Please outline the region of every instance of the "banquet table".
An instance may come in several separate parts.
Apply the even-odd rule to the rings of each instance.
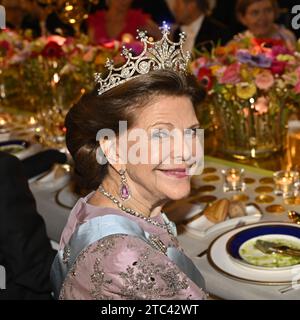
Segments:
[[[195,263],[205,278],[207,291],[215,298],[222,299],[300,299],[300,290],[291,290],[285,293],[280,293],[279,289],[286,287],[288,285],[265,285],[255,284],[234,279],[224,275],[213,268],[209,262],[206,251],[214,239],[231,228],[234,228],[228,226],[202,237],[198,237],[191,233],[178,219],[176,211],[170,218],[177,221],[178,237],[180,244]],[[67,205],[60,202],[58,198],[62,191],[69,190],[68,185],[64,189],[61,182],[57,184],[41,183],[32,182],[29,184],[36,200],[38,210],[45,220],[48,236],[52,241],[59,242],[60,236],[71,210],[71,204],[77,199],[71,197]],[[257,195],[254,190],[258,187],[260,178],[267,178],[271,176],[273,172],[269,171],[245,166],[211,157],[205,157],[206,168],[215,169],[215,179],[220,173],[221,168],[232,167],[241,167],[245,168],[246,176],[256,177],[256,182],[252,185],[247,186],[245,193],[249,195],[248,202],[253,202]],[[268,213],[265,209],[271,204],[258,204],[263,212],[260,222],[271,221],[288,221],[287,210],[292,209],[296,210],[300,208],[300,205],[290,205],[283,204],[285,211],[282,213]],[[213,176],[209,172],[197,178],[205,180],[199,182],[207,185],[207,183],[216,185],[216,190],[212,192],[217,198],[226,197],[231,197],[230,193],[224,194],[222,190],[222,185],[221,178],[214,181],[205,178]],[[274,196],[274,200],[273,204],[278,205],[282,204],[282,198]],[[197,257],[200,252],[205,252],[201,257]]]

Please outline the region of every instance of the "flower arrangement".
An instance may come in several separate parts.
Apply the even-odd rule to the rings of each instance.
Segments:
[[[94,81],[94,73],[102,71],[107,58],[113,59],[119,53],[120,43],[116,42],[108,43],[101,46],[91,45],[86,37],[82,36],[80,39],[70,38],[66,38],[55,35],[33,39],[8,30],[0,32],[0,75],[2,86],[0,97],[0,103],[6,100],[10,105],[12,102],[12,98],[17,100],[12,103],[19,107],[25,106],[26,110],[37,110],[40,106],[49,107],[55,103],[68,107],[85,91],[93,89]]]
[[[208,92],[207,101],[211,105],[225,136],[225,151],[237,156],[254,157],[266,155],[281,148],[283,136],[289,112],[294,106],[300,103],[300,53],[289,49],[280,41],[276,40],[243,38],[239,41],[229,43],[227,46],[217,46],[210,52],[204,52],[192,62],[191,68],[193,72],[202,83]]]
[[[264,42],[254,39],[245,39],[239,43],[234,42],[224,47],[217,47],[213,49],[211,53],[204,54],[193,61],[192,66],[193,71],[198,78],[204,85],[208,91],[208,94],[221,94],[226,99],[230,99],[234,96],[242,101],[255,96],[267,96],[271,94],[278,96],[279,90],[284,95],[288,95],[291,100],[300,102],[300,53],[297,51],[291,51],[277,40],[273,46],[269,47],[269,43],[274,43],[274,41]]]

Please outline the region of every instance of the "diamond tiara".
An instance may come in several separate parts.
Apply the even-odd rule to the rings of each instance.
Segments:
[[[99,84],[98,95],[100,95],[107,91],[140,75],[146,74],[152,70],[160,70],[164,69],[173,70],[177,72],[186,72],[190,58],[190,54],[188,51],[184,53],[182,46],[185,41],[186,37],[184,33],[180,33],[180,38],[179,42],[172,42],[169,38],[170,28],[165,22],[160,29],[162,34],[162,39],[156,42],[147,36],[147,31],[141,31],[137,30],[138,35],[137,37],[143,44],[143,50],[141,54],[133,57],[132,50],[123,46],[122,55],[128,60],[120,67],[114,67],[113,60],[107,59],[105,66],[108,70],[108,74],[106,78],[102,79],[102,73],[95,73],[95,82]]]

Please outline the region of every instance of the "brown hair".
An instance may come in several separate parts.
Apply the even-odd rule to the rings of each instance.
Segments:
[[[248,8],[248,7],[254,3],[264,1],[262,0],[237,0],[236,7],[236,15],[239,16],[243,16],[245,15]],[[277,0],[268,0],[270,1],[272,5],[274,10],[275,16],[277,18],[279,13],[279,9]]]
[[[74,176],[77,187],[89,191],[97,188],[107,173],[107,165],[100,165],[96,159],[96,151],[99,146],[99,142],[95,140],[97,132],[101,129],[111,129],[118,134],[119,121],[127,121],[128,129],[133,124],[136,113],[136,109],[144,107],[151,102],[152,98],[156,95],[179,96],[185,96],[189,97],[195,107],[204,99],[205,95],[204,90],[192,75],[187,75],[179,74],[173,71],[165,70],[156,70],[144,75],[139,76],[106,92],[99,96],[96,88],[90,93],[84,95],[77,104],[72,107],[66,116],[65,125],[67,130],[66,137],[66,143],[75,163],[75,172]]]

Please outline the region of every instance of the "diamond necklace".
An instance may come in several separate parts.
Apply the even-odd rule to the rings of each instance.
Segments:
[[[98,189],[101,193],[109,199],[115,204],[123,211],[133,216],[140,218],[149,223],[155,226],[157,226],[164,229],[168,231],[169,234],[173,235],[173,232],[171,228],[170,224],[162,224],[154,220],[149,217],[147,217],[130,208],[125,207],[118,199],[104,189],[102,185],[100,185]]]

